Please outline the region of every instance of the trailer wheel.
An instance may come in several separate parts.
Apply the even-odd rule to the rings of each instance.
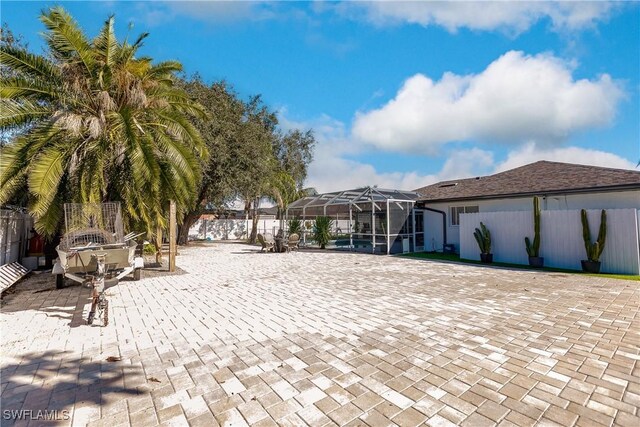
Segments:
[[[57,289],[61,289],[64,288],[65,282],[65,278],[64,274],[57,274],[56,277],[56,287]]]
[[[133,277],[134,281],[137,281],[141,279],[141,268],[136,268],[135,270],[134,268]]]

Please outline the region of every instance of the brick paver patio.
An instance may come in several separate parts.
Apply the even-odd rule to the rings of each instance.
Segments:
[[[4,298],[1,316],[3,426],[14,422],[6,419],[9,410],[58,411],[59,425],[247,425],[433,426],[536,425],[640,425],[640,282],[601,279],[575,275],[506,270],[389,257],[329,252],[304,252],[288,254],[260,254],[255,247],[237,244],[183,248],[177,262],[185,273],[125,281],[109,289],[111,311],[109,327],[86,326],[89,290],[77,286],[56,290],[51,276],[35,276],[18,285],[17,292]],[[121,361],[107,362],[109,356],[121,357]]]

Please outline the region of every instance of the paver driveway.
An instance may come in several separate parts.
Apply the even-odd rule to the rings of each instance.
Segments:
[[[59,410],[59,424],[134,425],[305,425],[478,425],[640,425],[640,283],[572,275],[514,271],[380,256],[334,253],[261,254],[253,247],[235,243],[182,249],[177,263],[186,273],[148,278],[139,282],[125,281],[110,289],[111,323],[107,328],[85,325],[89,291],[77,286],[55,291],[51,277],[34,277],[19,285],[20,291],[5,298],[2,309],[2,404],[4,425],[8,410]],[[121,361],[107,362],[109,356],[121,356]]]

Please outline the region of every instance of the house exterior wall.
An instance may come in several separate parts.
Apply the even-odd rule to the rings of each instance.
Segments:
[[[640,210],[640,190],[593,193],[541,196],[541,210],[604,209],[622,209],[631,208]],[[447,243],[455,245],[457,252],[460,248],[460,226],[451,224],[451,207],[462,206],[478,206],[480,212],[527,211],[532,210],[532,197],[522,197],[518,198],[510,198],[483,200],[473,200],[432,203],[425,203],[426,207],[444,211],[447,215]],[[442,222],[440,214],[425,215],[425,250],[434,249],[441,252],[443,246],[442,231]]]

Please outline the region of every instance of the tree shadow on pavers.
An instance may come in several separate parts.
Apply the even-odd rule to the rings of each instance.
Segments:
[[[255,246],[257,247],[243,249],[239,251],[233,251],[229,253],[234,254],[248,254],[250,255],[260,253],[275,253],[273,252],[269,252],[265,251],[263,252],[260,246]]]
[[[64,421],[69,420],[75,407],[76,413],[79,408],[88,407],[99,410],[100,406],[143,394],[148,392],[141,385],[145,383],[144,373],[140,367],[126,364],[118,360],[113,362],[108,361],[106,355],[102,358],[84,358],[70,352],[47,351],[43,353],[31,353],[21,356],[19,361],[12,363],[4,363],[0,369],[2,388],[1,398],[2,407],[1,426],[11,426],[15,424],[26,425],[25,421],[39,417],[39,423],[54,424],[53,420]],[[43,416],[50,417],[48,422]]]
[[[18,287],[10,294],[5,295],[2,302],[2,312],[7,313],[34,310],[46,313],[47,317],[69,320],[69,327],[87,326],[85,310],[88,313],[91,302],[91,288],[69,280],[63,289],[56,289],[55,280],[51,275],[45,283],[41,280],[37,283],[26,283]],[[111,293],[109,290],[118,285],[106,283],[105,290],[108,300]],[[101,323],[97,321],[92,327],[101,327]]]

